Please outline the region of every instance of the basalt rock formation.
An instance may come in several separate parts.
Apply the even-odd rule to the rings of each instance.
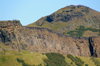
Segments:
[[[74,37],[66,35],[60,34],[57,33],[52,30],[46,28],[32,27],[26,27],[22,26],[18,20],[15,20],[11,21],[0,21],[0,53],[2,53],[4,51],[17,51],[21,52],[22,50],[35,52],[44,53],[54,52],[63,54],[64,55],[70,54],[78,56],[84,56],[88,57],[91,56],[100,57],[100,45],[99,47],[100,40],[99,42],[100,38],[100,37],[92,37],[88,38],[82,37]]]
[[[89,40],[89,45],[91,56],[98,57],[100,57],[100,50],[99,52],[100,48],[100,36],[98,37],[90,37]]]

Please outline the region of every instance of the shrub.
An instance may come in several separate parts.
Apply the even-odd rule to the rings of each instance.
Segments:
[[[74,62],[76,62],[74,63],[78,66],[83,66],[84,62],[85,61],[83,61],[79,58],[78,57],[74,57],[70,54],[68,54],[67,57],[69,58]]]
[[[20,63],[22,63],[22,66],[36,66],[34,65],[30,65],[25,63],[24,60],[22,60],[18,58],[17,57],[17,61]],[[39,64],[38,66],[40,66]]]
[[[47,58],[48,56],[48,60],[46,59],[44,59],[44,61],[47,65],[45,66],[71,66],[65,61],[65,57],[62,55],[58,53],[46,53]]]
[[[68,54],[67,57],[70,58],[74,63],[75,58],[70,54]]]
[[[42,55],[45,55],[45,53],[42,53]]]
[[[34,66],[36,65],[31,65],[24,63],[22,63],[22,66]]]
[[[40,66],[42,66],[42,64],[37,65]]]
[[[88,66],[88,64],[85,64],[85,66]]]
[[[84,32],[82,30],[78,30],[77,33],[78,33],[78,37],[82,36]]]
[[[80,27],[75,29],[77,30],[70,31],[66,33],[69,34],[69,35],[79,37],[83,35],[86,30],[88,30],[94,32],[100,32],[100,29],[90,28],[86,28],[83,26],[78,26]],[[98,34],[99,36],[100,34],[100,33]]]
[[[19,63],[23,63],[24,61],[25,60],[20,60],[18,57],[17,60]]]
[[[80,26],[79,30],[85,31],[85,27],[84,26]]]

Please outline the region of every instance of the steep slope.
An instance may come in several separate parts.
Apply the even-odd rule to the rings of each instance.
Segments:
[[[0,21],[0,52],[2,53],[4,51],[17,51],[22,52],[22,50],[35,52],[44,53],[54,52],[63,54],[64,55],[70,54],[78,56],[83,56],[90,57],[88,56],[100,57],[99,42],[100,37],[91,37],[91,39],[79,37],[73,37],[66,35],[58,34],[53,31],[49,29],[36,27],[23,27],[20,23],[19,21],[15,20],[13,21]],[[96,43],[93,43],[94,42]],[[95,49],[96,48],[98,49]]]
[[[63,34],[64,32],[64,34],[72,30],[74,30],[78,27],[82,25],[83,26],[86,28],[91,27],[91,28],[100,29],[100,12],[98,12],[94,10],[91,9],[91,8],[84,6],[80,5],[76,6],[73,5],[65,7],[61,9],[60,9],[52,14],[41,18],[42,19],[37,20],[36,22],[29,25],[28,26],[34,27],[32,26],[37,27],[43,27],[47,28],[52,29],[58,33],[59,33]],[[99,33],[94,33],[97,34]]]

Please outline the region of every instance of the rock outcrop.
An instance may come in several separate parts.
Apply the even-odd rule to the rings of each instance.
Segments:
[[[94,37],[90,38],[92,37],[89,38],[90,50],[91,56],[98,57],[100,57],[100,36],[98,37]]]
[[[22,50],[35,52],[44,53],[54,52],[64,54],[62,55],[70,54],[78,56],[84,56],[88,57],[91,56],[100,57],[100,45],[99,47],[100,40],[99,42],[100,37],[92,37],[88,39],[89,38],[82,37],[84,38],[80,37],[75,37],[59,34],[58,34],[51,30],[46,28],[32,27],[26,27],[22,26],[18,20],[15,20],[11,21],[0,21],[0,52],[12,50],[10,51],[17,51],[21,52]]]

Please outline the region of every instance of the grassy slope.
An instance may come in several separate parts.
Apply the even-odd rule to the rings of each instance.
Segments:
[[[65,57],[66,62],[70,64],[72,61],[73,63],[73,65],[76,66],[78,65],[74,65],[76,64],[70,59],[66,56]]]
[[[37,53],[33,52],[33,53],[27,51],[23,51],[22,53],[17,52],[13,52],[9,51],[11,52],[3,52],[0,56],[0,66],[22,66],[22,63],[18,63],[16,59],[18,58],[24,60],[24,62],[30,65],[37,65],[41,64],[44,65],[44,63],[43,59],[47,59],[46,55],[44,55],[41,53]],[[92,62],[91,57],[78,57],[80,58],[84,61],[84,66],[85,66],[85,64],[88,64],[88,66],[95,66],[94,62]],[[66,55],[65,58],[65,59],[67,63],[71,64],[71,62],[74,63],[72,64],[76,66],[74,62],[72,62],[71,58],[70,60]],[[100,62],[100,58],[96,58],[99,60]],[[4,55],[8,53],[9,53],[8,55]]]
[[[58,29],[63,27],[67,25],[67,23],[64,23],[60,21],[59,22],[55,22],[52,24],[51,24],[48,22],[46,20],[42,26],[36,26],[36,22],[32,24],[28,25],[28,27],[42,27],[52,29],[55,31],[59,30]]]
[[[6,52],[5,54],[5,52],[0,55],[0,66],[22,66],[22,63],[18,63],[17,60],[17,58],[24,60],[24,62],[30,65],[37,65],[42,64],[45,62],[41,59],[46,58],[48,58],[46,56],[41,54],[42,53],[36,53],[34,52],[32,53],[24,51],[22,53],[16,52],[7,52],[11,54],[9,55],[4,55],[8,53]]]
[[[97,66],[93,63],[95,62],[92,62],[91,57],[78,57],[81,58],[85,63],[84,64],[88,64],[88,66]],[[100,58],[99,57],[99,59],[100,59]],[[85,66],[86,65],[84,65],[84,66]]]

